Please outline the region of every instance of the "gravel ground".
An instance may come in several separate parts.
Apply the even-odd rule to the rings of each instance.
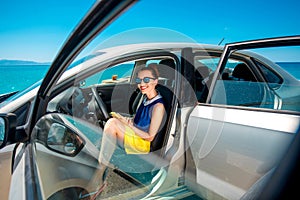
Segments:
[[[98,199],[105,199],[109,200],[116,199],[136,199],[136,195],[137,196],[146,192],[148,190],[145,188],[141,188],[128,181],[116,173],[111,169],[109,169],[107,173],[107,184],[103,191],[97,198]],[[131,191],[135,191],[131,193],[126,193]]]

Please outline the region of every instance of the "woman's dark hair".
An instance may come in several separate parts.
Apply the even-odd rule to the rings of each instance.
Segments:
[[[139,72],[142,71],[148,70],[151,71],[152,74],[155,79],[156,79],[160,76],[159,75],[157,67],[158,65],[155,63],[151,63],[150,65],[149,63],[147,67],[145,66],[140,69]]]

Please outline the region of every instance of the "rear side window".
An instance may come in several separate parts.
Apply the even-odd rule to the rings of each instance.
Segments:
[[[264,82],[260,82],[256,75],[258,72],[254,73],[254,69],[253,69],[247,64],[243,62],[233,59],[229,59],[221,76],[219,80],[217,80],[212,97],[211,102],[213,104],[219,104],[235,106],[251,107],[262,108],[274,108],[274,94],[268,90],[267,84]]]
[[[257,61],[255,61],[255,62],[259,68],[260,68],[263,75],[266,81],[269,83],[277,84],[281,84],[283,81],[281,77],[272,70],[268,68],[268,67],[261,63]]]

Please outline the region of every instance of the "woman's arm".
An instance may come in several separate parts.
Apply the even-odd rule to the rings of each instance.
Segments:
[[[152,141],[159,130],[161,124],[165,113],[164,105],[162,103],[158,103],[153,107],[152,114],[151,123],[149,128],[149,132],[148,133],[143,131],[139,129],[134,126],[133,125],[132,121],[128,122],[127,125],[131,128],[132,128],[135,133],[142,138],[149,141]]]

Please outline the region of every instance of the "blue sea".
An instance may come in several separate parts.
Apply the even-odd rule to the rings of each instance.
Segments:
[[[287,71],[292,75],[299,80],[300,80],[300,62],[278,62],[277,64]]]
[[[30,86],[44,77],[50,66],[51,65],[0,65],[0,94],[4,94],[9,93],[15,91],[20,91],[25,89]],[[281,67],[285,69],[291,74],[300,80],[300,62],[281,62],[279,63],[278,63]]]
[[[15,91],[20,91],[30,86],[44,77],[50,66],[48,65],[0,65],[0,94],[3,94]]]

